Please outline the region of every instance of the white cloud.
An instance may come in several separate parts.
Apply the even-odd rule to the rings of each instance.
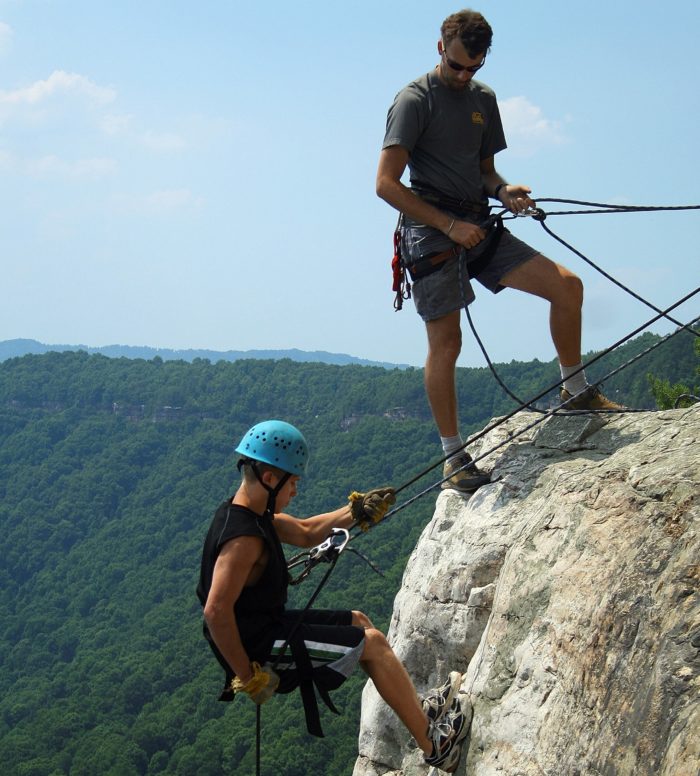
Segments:
[[[11,47],[13,34],[12,28],[7,24],[0,21],[0,55],[7,53]]]
[[[498,102],[510,151],[517,156],[532,156],[542,148],[554,145],[560,145],[568,141],[563,128],[564,122],[547,118],[543,114],[541,109],[522,96],[517,96]]]
[[[56,176],[72,178],[101,178],[114,173],[118,167],[115,159],[105,158],[92,158],[69,161],[53,155],[48,155],[37,159],[27,161],[24,166],[28,174],[37,177]]]
[[[74,73],[56,70],[46,79],[37,81],[26,87],[8,91],[0,89],[0,105],[36,105],[58,94],[76,94],[86,97],[89,101],[100,104],[105,104],[113,101],[116,97],[116,91],[110,88],[100,86],[84,76]]]
[[[135,128],[133,116],[129,115],[108,114],[103,117],[100,124],[101,128],[107,135],[115,137],[122,137],[149,150],[161,153],[179,151],[185,148],[187,144],[182,136],[172,132],[155,132],[151,130],[142,131]]]

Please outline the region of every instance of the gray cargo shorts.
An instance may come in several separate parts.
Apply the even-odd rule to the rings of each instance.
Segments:
[[[417,312],[425,322],[440,318],[471,303],[476,298],[462,257],[466,254],[466,263],[476,260],[488,249],[489,240],[487,239],[469,251],[462,251],[459,257],[449,258],[433,273],[414,281],[412,294]],[[532,258],[539,252],[504,229],[495,253],[488,264],[475,278],[484,286],[495,294],[505,288],[499,282],[508,272]],[[450,249],[456,245],[438,229],[405,218],[401,233],[401,246],[404,259],[408,264],[420,258],[429,257]],[[460,273],[460,261],[463,265]]]

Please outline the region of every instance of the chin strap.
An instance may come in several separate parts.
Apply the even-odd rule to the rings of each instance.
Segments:
[[[264,482],[256,461],[252,459],[240,459],[237,464],[237,469],[240,471],[243,465],[249,464],[251,467],[258,481],[261,485],[268,493],[268,498],[266,508],[264,514],[274,519],[277,496],[292,475],[290,473],[284,472],[282,477],[274,488],[271,487]]]

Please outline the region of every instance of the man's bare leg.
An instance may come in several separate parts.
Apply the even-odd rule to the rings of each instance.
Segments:
[[[624,411],[625,407],[605,397],[598,388],[588,388],[586,378],[581,366],[581,310],[583,299],[583,285],[578,277],[565,268],[538,254],[524,264],[507,273],[501,281],[502,285],[525,291],[550,301],[550,328],[553,342],[559,359],[563,381],[562,399],[565,403],[565,409],[591,411]]]
[[[441,318],[426,322],[426,330],[428,338],[428,350],[424,377],[427,396],[439,433],[441,437],[452,437],[458,435],[457,400],[455,381],[455,367],[461,348],[461,337],[460,320],[461,310],[457,310]]]
[[[560,363],[564,366],[573,366],[581,363],[581,311],[583,299],[583,284],[577,276],[564,267],[537,253],[533,258],[506,274],[500,281],[502,285],[535,295],[550,302],[550,332]]]

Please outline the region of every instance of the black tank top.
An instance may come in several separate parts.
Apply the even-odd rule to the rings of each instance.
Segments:
[[[232,505],[229,499],[217,509],[204,544],[197,595],[201,604],[205,605],[211,586],[215,563],[222,548],[229,541],[240,536],[259,536],[264,540],[268,549],[268,562],[259,580],[253,585],[244,587],[234,606],[234,611],[242,642],[250,659],[264,662],[272,647],[273,638],[272,629],[281,619],[287,599],[288,573],[284,554],[270,517],[258,515],[246,507]],[[212,642],[205,625],[205,634],[217,657],[229,676],[234,675]]]

